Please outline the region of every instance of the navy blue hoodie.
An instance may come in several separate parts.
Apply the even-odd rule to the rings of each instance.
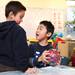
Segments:
[[[29,65],[28,60],[29,62],[30,52],[27,44],[26,33],[19,25],[17,25],[15,21],[5,21],[7,22],[0,23],[0,64],[11,67],[15,67],[19,70],[25,71],[28,67]]]

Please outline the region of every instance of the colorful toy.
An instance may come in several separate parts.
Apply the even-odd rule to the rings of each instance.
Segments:
[[[56,33],[58,32],[54,33],[51,39],[53,40],[53,47],[57,49],[57,45],[59,41],[62,42],[64,42],[63,38],[61,37],[63,37],[63,33],[62,32]]]

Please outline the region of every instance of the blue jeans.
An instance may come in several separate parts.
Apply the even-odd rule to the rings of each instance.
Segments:
[[[0,75],[28,75],[24,73],[19,71],[8,71],[6,72],[0,72]]]

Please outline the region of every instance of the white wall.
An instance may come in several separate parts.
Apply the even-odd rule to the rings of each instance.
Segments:
[[[64,10],[65,11],[66,10],[65,6],[66,8],[65,1],[66,0],[60,0],[62,1],[58,0],[43,0],[43,2],[42,4],[42,0],[17,0],[23,3],[23,5],[25,5],[27,9],[26,14],[23,19],[23,22],[21,24],[22,27],[26,30],[27,34],[28,37],[32,37],[30,36],[34,37],[35,36],[35,32],[38,25],[40,21],[44,20],[48,20],[52,22],[55,26],[56,31],[60,31],[58,32],[62,31],[63,33],[64,28],[65,14]],[[12,0],[0,0],[0,22],[6,20],[5,17],[5,5],[10,1]]]

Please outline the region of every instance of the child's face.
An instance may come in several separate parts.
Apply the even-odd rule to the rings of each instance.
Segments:
[[[20,24],[22,21],[23,16],[24,18],[25,12],[26,11],[21,10],[23,11],[19,11],[16,15],[12,14],[10,17],[12,18],[8,20],[14,21],[18,24]]]
[[[47,36],[47,31],[46,27],[42,24],[40,24],[37,29],[36,34],[36,39],[39,41],[49,38]]]

